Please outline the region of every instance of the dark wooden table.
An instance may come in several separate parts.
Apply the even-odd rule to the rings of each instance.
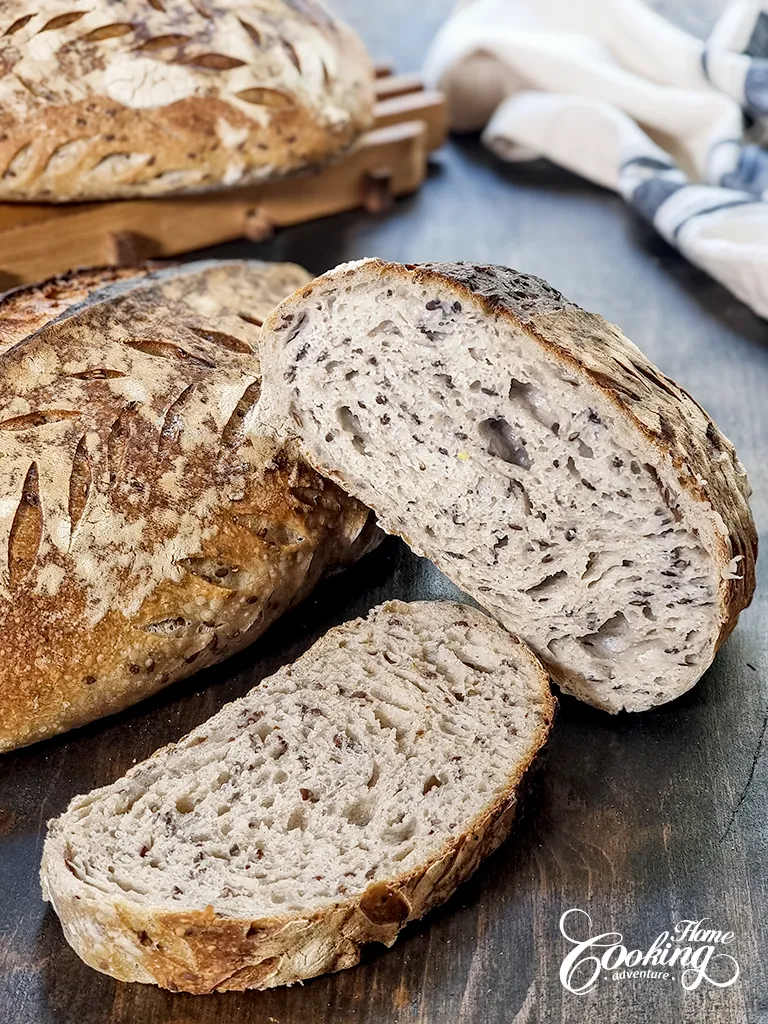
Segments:
[[[272,993],[194,997],[116,983],[84,966],[63,942],[56,918],[41,900],[37,876],[45,820],[61,811],[73,795],[112,780],[159,746],[179,737],[302,650],[331,625],[363,612],[383,599],[445,596],[454,592],[444,578],[393,539],[347,574],[324,584],[314,597],[246,653],[122,715],[2,759],[0,763],[0,1020],[14,1024],[299,1024],[325,1020],[340,1024],[535,1024],[552,1021],[597,1024],[768,1024],[768,739],[767,563],[761,564],[758,597],[703,682],[676,703],[642,716],[607,716],[565,698],[544,762],[534,775],[513,837],[447,905],[407,931],[393,951],[371,951],[359,968]],[[222,254],[298,261],[317,273],[345,260],[373,254],[397,260],[465,259],[506,264],[542,275],[581,305],[603,312],[704,405],[735,443],[751,475],[758,525],[768,518],[768,325],[683,260],[609,194],[544,164],[505,168],[472,140],[453,143],[439,155],[426,188],[382,219],[358,213],[286,231],[264,246],[228,246]],[[595,931],[619,930],[631,946],[646,949],[657,935],[682,918],[708,918],[714,928],[732,931],[741,976],[733,987],[685,993],[678,982],[604,980],[589,996],[571,996],[559,982],[559,966],[569,947],[557,929],[560,915],[573,906],[590,912]],[[401,71],[416,67],[427,41],[450,6],[449,0],[336,0],[336,5],[366,36],[374,54],[395,56]],[[656,4],[702,32],[720,5],[716,0]]]

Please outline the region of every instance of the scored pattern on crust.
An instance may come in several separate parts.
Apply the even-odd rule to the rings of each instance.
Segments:
[[[0,198],[61,200],[209,189],[218,185],[243,184],[321,160],[346,147],[370,120],[373,98],[371,64],[357,38],[346,27],[328,17],[313,0],[252,0],[248,3],[128,0],[117,7],[108,0],[42,0],[0,0]]]
[[[13,516],[0,514],[0,531],[6,531],[8,557],[5,582],[12,587],[27,579],[42,545],[48,564],[66,550],[77,572],[80,556],[99,559],[96,532],[78,542],[77,527],[91,516],[100,517],[105,551],[110,537],[138,520],[146,519],[140,545],[149,548],[162,537],[177,546],[189,499],[206,509],[243,498],[250,452],[244,451],[246,418],[261,393],[254,327],[239,317],[241,330],[251,332],[250,340],[212,329],[186,305],[205,293],[199,275],[172,271],[159,274],[156,281],[101,302],[87,302],[12,348],[2,358],[6,380],[0,390],[0,450],[4,454],[5,481],[16,478],[22,481]],[[204,282],[220,303],[218,323],[233,319],[225,300],[249,304],[248,284],[223,267],[216,282]],[[127,588],[116,581],[108,600],[127,612],[136,608],[142,586],[136,579]],[[99,568],[100,588],[108,591],[113,568],[107,555]],[[201,526],[195,526],[185,539],[193,551],[203,539]],[[143,321],[141,337],[133,337],[127,325]],[[214,484],[230,484],[230,495],[221,495]],[[97,335],[97,345],[86,343],[84,331]],[[30,363],[41,368],[36,376],[23,372]],[[102,615],[107,605],[105,592],[100,602]],[[205,445],[212,453],[207,459],[200,449]],[[88,365],[97,350],[96,367]]]
[[[9,314],[0,360],[0,686],[4,712],[0,749],[18,729],[55,732],[61,719],[97,717],[108,706],[129,703],[196,668],[246,644],[314,584],[328,565],[343,562],[369,513],[262,436],[252,417],[261,388],[256,325],[280,298],[308,279],[301,267],[228,263],[175,268],[112,283],[113,272],[105,272],[107,287],[94,290],[94,272],[10,294],[0,301],[0,323]],[[44,314],[47,293],[59,315]],[[24,337],[25,315],[34,331]]]

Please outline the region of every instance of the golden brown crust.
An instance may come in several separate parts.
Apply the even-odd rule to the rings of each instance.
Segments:
[[[347,148],[372,119],[373,73],[366,51],[351,29],[327,16],[313,0],[256,0],[238,5],[229,0],[193,4],[171,0],[156,5],[140,0],[126,0],[117,12],[110,0],[68,5],[0,0],[0,199],[54,202],[156,195],[248,183],[281,175],[324,161]]]
[[[308,276],[294,265],[211,263],[164,270],[98,288],[105,274],[82,275],[64,284],[54,300],[64,305],[84,288],[89,296],[47,323],[36,292],[17,293],[0,304],[0,314],[15,309],[12,341],[0,358],[0,748],[14,748],[116,711],[244,647],[311,589],[323,573],[354,558],[369,512],[260,434],[252,413],[260,388],[257,324],[280,298]],[[27,309],[35,332],[23,339],[19,315]]]
[[[448,842],[432,859],[397,878],[373,883],[364,891],[309,916],[251,920],[219,917],[213,910],[172,912],[122,900],[120,904],[102,897],[67,869],[64,841],[57,831],[57,822],[51,822],[41,870],[44,896],[53,902],[69,943],[88,964],[123,981],[154,983],[171,990],[203,994],[218,991],[271,988],[357,965],[364,944],[375,941],[391,947],[402,929],[446,900],[506,838],[513,822],[520,781],[546,741],[556,709],[545,670],[527,646],[514,639],[539,677],[543,723],[532,739],[525,762],[516,766],[504,790],[461,835]]]
[[[18,287],[0,296],[0,354],[67,311],[72,305],[84,301],[95,289],[122,280],[145,275],[151,271],[151,265],[144,266],[92,268],[71,271],[35,285]]]

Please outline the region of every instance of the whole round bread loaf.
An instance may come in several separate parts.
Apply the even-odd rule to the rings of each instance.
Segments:
[[[253,410],[260,392],[259,325],[279,299],[310,278],[302,268],[285,264],[209,262],[156,271],[90,271],[10,294],[0,302],[0,751],[26,744],[120,709],[244,647],[311,589],[323,573],[353,560],[370,543],[369,511],[266,437]]]
[[[409,266],[371,260],[340,266],[287,298],[266,323],[262,354],[266,382],[259,412],[281,436],[296,434],[309,461],[375,510],[384,529],[401,535],[510,629],[531,644],[564,690],[609,711],[646,709],[679,696],[700,678],[753,595],[757,536],[748,501],[750,487],[732,446],[693,398],[653,366],[619,329],[573,305],[543,281],[505,268],[456,263]]]
[[[328,15],[315,0],[120,0],[0,0],[0,200],[64,201],[149,196],[248,184],[326,161],[349,146],[372,119],[374,71],[362,43],[348,27]]]
[[[273,987],[356,965],[366,942],[392,944],[403,927],[445,900],[507,836],[515,813],[520,780],[547,737],[555,709],[546,672],[528,648],[476,609],[451,602],[391,602],[329,632],[292,665],[286,666],[175,744],[163,749],[112,784],[73,800],[64,814],[50,823],[41,866],[42,891],[58,914],[68,942],[89,965],[116,978],[196,993]]]

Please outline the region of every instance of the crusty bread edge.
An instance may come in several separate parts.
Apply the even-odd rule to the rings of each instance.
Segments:
[[[697,666],[687,683],[666,698],[672,700],[696,684],[736,625],[740,614],[751,602],[755,590],[758,537],[748,500],[751,489],[732,445],[701,406],[687,392],[659,370],[614,324],[573,304],[543,280],[502,267],[474,267],[469,264],[399,264],[372,257],[343,264],[318,277],[281,302],[264,325],[261,356],[265,385],[261,400],[264,418],[278,434],[290,423],[288,389],[283,383],[279,358],[280,335],[274,333],[284,315],[330,283],[366,270],[372,279],[393,276],[419,283],[434,282],[479,303],[489,317],[503,319],[537,343],[547,357],[584,379],[597,394],[610,402],[632,440],[639,441],[649,455],[648,462],[675,486],[712,557],[717,575],[719,629],[711,638],[703,670]],[[666,393],[687,407],[688,416],[701,418],[700,427],[711,448],[711,457],[701,464],[700,454],[675,444],[675,437],[652,431],[621,396],[638,379],[651,386],[661,407],[666,407]],[[607,348],[611,374],[589,367],[569,342],[569,335],[597,337]],[[617,709],[594,701],[578,681],[559,671],[556,664],[546,661],[556,681],[565,690],[614,714]],[[342,473],[313,456],[301,443],[303,455],[315,469],[354,495]],[[473,287],[473,273],[492,272],[499,288]],[[368,494],[362,499],[378,514],[381,528],[390,529]],[[441,570],[451,577],[453,566],[430,555]],[[631,367],[615,358],[616,353],[633,357]],[[424,555],[400,529],[397,533],[418,553]],[[736,573],[728,571],[737,556],[739,560]],[[518,282],[526,293],[519,302]],[[701,479],[709,480],[709,493],[702,486]],[[301,444],[300,430],[290,428]],[[279,406],[283,422],[274,415]]]
[[[322,909],[308,917],[297,916],[254,919],[218,917],[212,909],[170,912],[166,909],[110,899],[80,880],[67,866],[67,851],[60,818],[50,822],[40,872],[43,897],[51,903],[61,922],[67,942],[88,965],[119,980],[156,984],[165,989],[201,994],[227,990],[264,989],[293,983],[357,965],[365,943],[376,942],[391,946],[403,928],[446,900],[506,838],[513,824],[520,782],[547,740],[556,709],[546,669],[525,642],[509,636],[538,676],[543,702],[543,723],[533,736],[525,760],[515,767],[504,790],[459,836],[449,841],[428,861],[391,880],[371,884],[365,892]],[[386,611],[400,611],[404,603],[395,600],[384,605]],[[96,944],[110,946],[108,955],[99,955]],[[171,744],[152,755],[159,757],[175,746]]]

